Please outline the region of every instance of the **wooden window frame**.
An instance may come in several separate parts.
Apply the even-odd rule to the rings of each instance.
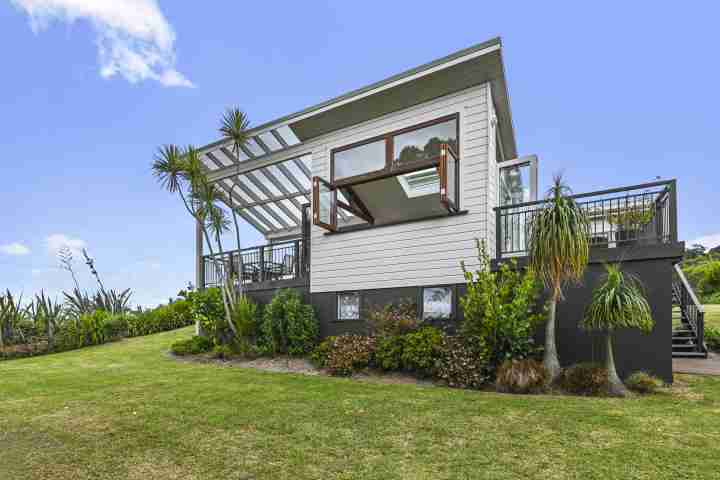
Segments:
[[[312,180],[312,191],[313,213],[312,211],[313,224],[329,231],[334,232],[337,230],[337,192],[335,187],[330,183],[319,177],[315,176]],[[332,193],[332,203],[330,209],[330,213],[331,223],[329,224],[321,221],[319,217],[320,205],[320,193],[319,191],[320,183],[324,184]]]
[[[345,322],[362,321],[362,303],[363,297],[362,292],[353,290],[349,291],[343,291],[335,293],[335,322]],[[350,319],[340,317],[339,300],[339,296],[346,296],[348,295],[356,295],[358,299],[358,318],[354,318]]]
[[[448,115],[369,138],[336,148],[331,150],[330,173],[330,184],[338,187],[355,185],[415,171],[421,169],[416,167],[428,168],[441,162],[439,157],[411,165],[401,166],[394,166],[394,137],[417,130],[453,120],[456,122],[456,145],[460,146],[460,113],[454,113]],[[378,141],[385,140],[385,166],[381,169],[337,180],[335,178],[335,155],[340,152]],[[458,155],[459,160],[459,152],[454,152]]]
[[[442,144],[439,166],[440,188],[440,201],[449,212],[456,212],[460,211],[460,189],[459,172],[460,164],[458,155],[449,144]],[[454,198],[448,197],[448,162],[454,162],[455,166],[455,175],[452,180],[454,184]]]

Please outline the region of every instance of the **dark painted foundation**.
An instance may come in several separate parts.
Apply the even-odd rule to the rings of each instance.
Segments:
[[[672,266],[680,259],[685,245],[677,244],[670,246],[636,249],[594,249],[582,283],[565,289],[565,299],[558,305],[557,320],[557,343],[560,360],[563,366],[590,361],[603,362],[605,358],[604,338],[600,334],[587,332],[578,327],[584,311],[590,301],[593,289],[598,285],[604,272],[604,262],[622,260],[624,271],[635,275],[642,281],[655,321],[655,327],[651,333],[645,334],[633,330],[619,331],[614,336],[614,349],[617,371],[623,379],[633,372],[642,370],[657,376],[668,382],[672,382]],[[278,288],[293,288],[301,293],[305,301],[312,304],[320,323],[321,337],[349,333],[367,333],[367,328],[363,320],[355,321],[337,321],[337,292],[310,293],[307,281],[302,279],[285,282],[282,286],[276,283],[254,286],[247,290],[248,295],[260,304],[268,303]],[[361,294],[361,312],[375,305],[395,304],[406,298],[420,305],[422,292],[421,287],[395,288],[363,290]],[[453,285],[453,318],[448,323],[436,325],[451,333],[462,320],[462,311],[458,300],[465,292],[465,284]],[[540,325],[535,338],[541,345],[544,341],[544,325]],[[525,260],[519,259],[518,264],[522,266]]]

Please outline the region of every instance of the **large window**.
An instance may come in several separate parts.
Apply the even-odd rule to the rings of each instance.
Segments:
[[[441,144],[447,144],[454,152],[458,153],[458,130],[459,120],[458,115],[454,114],[401,130],[395,131],[354,144],[334,149],[331,154],[331,182],[351,183],[355,181],[389,174],[394,170],[411,169],[417,165],[429,165],[439,161]]]

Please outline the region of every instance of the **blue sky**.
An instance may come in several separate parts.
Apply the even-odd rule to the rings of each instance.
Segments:
[[[720,136],[717,51],[720,41],[716,23],[720,8],[693,2],[664,7],[657,2],[604,2],[592,8],[579,1],[563,5],[546,2],[284,2],[215,2],[35,0],[11,0],[0,3],[0,42],[3,60],[0,93],[1,180],[0,288],[29,294],[43,288],[53,293],[72,288],[71,278],[58,269],[53,251],[59,244],[88,247],[106,284],[116,288],[133,287],[136,302],[149,306],[165,300],[194,278],[194,228],[178,201],[159,190],[148,169],[155,148],[162,143],[204,144],[217,139],[218,118],[226,107],[236,105],[246,111],[254,124],[268,121],[498,35],[502,36],[515,127],[520,154],[539,154],[542,190],[560,169],[577,192],[645,182],[659,177],[678,179],[680,236],[688,242],[702,237],[708,245],[720,244],[720,220],[717,191],[720,183],[716,141]],[[84,289],[95,287],[81,262],[76,263]],[[248,226],[243,235],[249,245],[261,238]]]

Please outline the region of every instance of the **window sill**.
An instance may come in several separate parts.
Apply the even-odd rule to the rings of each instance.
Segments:
[[[451,217],[466,215],[469,210],[461,210],[457,212],[451,212],[446,214],[434,215],[407,220],[398,221],[377,225],[357,225],[344,227],[332,232],[327,232],[323,235],[329,236],[365,230],[374,229],[398,225],[420,222]]]

